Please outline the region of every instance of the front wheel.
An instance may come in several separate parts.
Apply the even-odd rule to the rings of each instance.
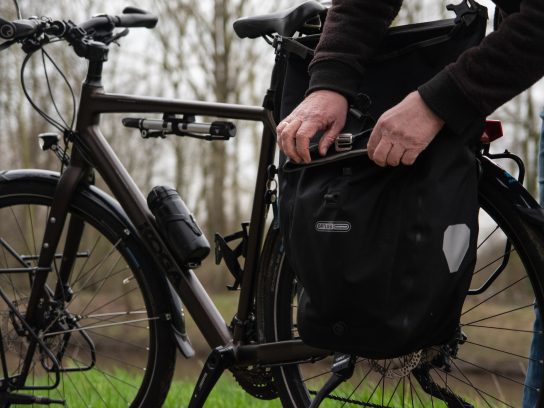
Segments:
[[[88,190],[78,193],[71,204],[67,221],[46,285],[47,296],[41,305],[41,344],[25,328],[24,320],[32,282],[36,274],[29,271],[36,266],[44,231],[55,189],[55,183],[35,179],[19,180],[2,177],[0,184],[0,289],[0,325],[4,367],[0,395],[9,399],[7,392],[33,395],[64,402],[66,407],[143,407],[160,406],[168,391],[175,364],[175,347],[166,318],[167,312],[161,302],[161,287],[156,280],[139,242],[126,225]],[[77,246],[77,257],[60,292],[58,284],[64,252],[69,246]],[[66,235],[70,221],[82,228],[81,242],[68,242]]]
[[[537,407],[543,406],[542,387],[542,360],[529,353],[532,338],[542,346],[542,313],[538,313],[535,327],[535,308],[544,311],[544,239],[541,231],[522,216],[518,207],[527,205],[528,198],[518,197],[519,205],[505,191],[513,184],[511,178],[501,183],[499,171],[496,176],[482,179],[480,190],[480,232],[478,242],[478,260],[472,280],[472,294],[466,298],[461,318],[461,332],[464,340],[457,343],[458,349],[445,352],[423,349],[422,354],[387,360],[356,359],[354,375],[323,402],[322,407],[362,406],[367,407],[521,407],[524,394],[531,395],[537,400]],[[262,340],[269,342],[298,338],[296,317],[297,299],[301,287],[285,259],[282,238],[277,230],[270,230],[265,244],[257,300]],[[287,407],[305,407],[329,378],[332,357],[320,361],[281,366],[274,369],[274,377],[283,405]],[[529,365],[533,371],[526,382],[526,375]],[[429,390],[436,385],[434,395]],[[490,280],[497,271],[498,278]]]

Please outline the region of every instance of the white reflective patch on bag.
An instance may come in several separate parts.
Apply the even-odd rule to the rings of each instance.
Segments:
[[[449,225],[444,233],[443,246],[443,251],[448,264],[450,273],[454,273],[458,271],[465,256],[469,248],[470,240],[470,228],[465,224]]]

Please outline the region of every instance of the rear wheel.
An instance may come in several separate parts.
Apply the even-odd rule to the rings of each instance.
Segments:
[[[14,268],[24,269],[35,267],[54,191],[54,184],[45,182],[0,182],[0,288],[3,298],[0,302],[0,325],[2,346],[6,356],[1,382],[2,390],[22,394],[40,396],[63,402],[69,407],[97,406],[110,407],[133,406],[160,406],[167,394],[173,373],[175,360],[175,348],[168,323],[164,320],[167,310],[160,303],[162,286],[153,277],[153,272],[137,239],[124,224],[91,194],[78,193],[71,206],[68,221],[77,220],[83,222],[83,235],[77,250],[77,257],[61,299],[54,302],[50,301],[56,289],[64,248],[70,244],[66,239],[67,222],[47,284],[49,295],[43,305],[42,343],[33,349],[34,340],[23,323],[34,273],[27,272],[13,273]]]
[[[390,360],[373,360],[357,358],[353,377],[339,387],[321,406],[326,407],[360,406],[375,407],[521,407],[524,391],[533,392],[542,405],[542,374],[533,375],[531,385],[525,385],[526,372],[529,365],[542,369],[540,357],[532,362],[529,350],[533,336],[543,344],[542,333],[534,330],[535,306],[543,311],[544,263],[544,241],[541,232],[523,218],[511,199],[493,183],[483,180],[480,190],[480,232],[478,242],[478,261],[472,281],[472,293],[466,299],[461,320],[462,339],[449,347],[425,350],[421,353]],[[281,236],[277,230],[270,230],[265,245],[257,299],[261,338],[269,342],[298,338],[296,317],[297,295],[300,290],[297,280],[285,259]],[[307,407],[313,397],[330,377],[331,356],[320,361],[281,366],[274,369],[274,377],[283,405],[291,407]],[[481,293],[476,292],[498,269],[505,267],[498,277]],[[543,327],[542,316],[538,313],[537,327]],[[433,387],[436,395],[428,392]]]

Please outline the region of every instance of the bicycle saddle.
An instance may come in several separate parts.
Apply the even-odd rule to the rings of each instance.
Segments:
[[[241,38],[255,38],[269,34],[277,33],[283,36],[291,36],[302,27],[305,22],[327,9],[315,0],[309,0],[299,5],[277,12],[269,14],[250,17],[244,17],[236,20],[233,24],[234,31]]]

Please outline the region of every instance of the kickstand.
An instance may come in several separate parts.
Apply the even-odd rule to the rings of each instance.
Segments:
[[[230,346],[226,346],[224,347],[218,347],[213,350],[208,357],[197,382],[188,407],[191,408],[202,408],[208,396],[223,372],[233,364],[235,360],[234,349]]]
[[[325,385],[321,388],[312,401],[309,408],[318,408],[322,401],[329,395],[343,382],[348,379],[353,375],[356,357],[352,355],[336,353],[331,369],[332,373],[333,373]]]

